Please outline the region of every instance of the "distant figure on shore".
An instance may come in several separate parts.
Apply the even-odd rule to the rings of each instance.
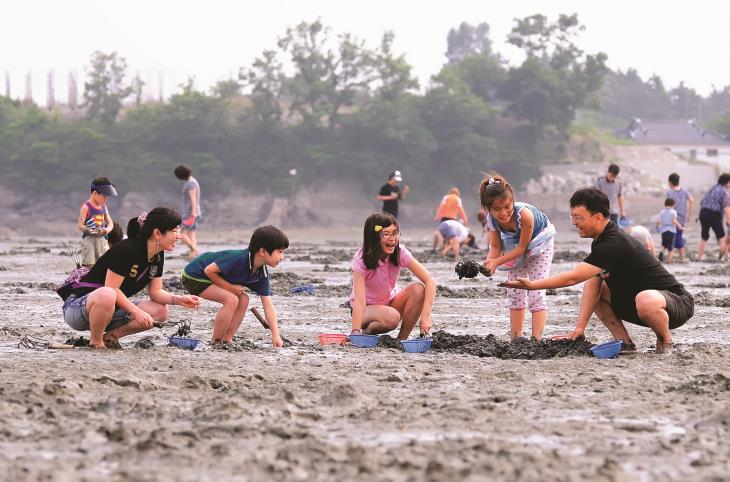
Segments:
[[[688,191],[680,186],[680,176],[676,173],[671,173],[668,178],[668,182],[669,188],[667,192],[667,198],[672,198],[675,202],[675,209],[678,215],[678,221],[682,226],[687,227],[687,222],[691,217],[692,207],[694,200]],[[684,229],[677,228],[674,240],[674,248],[678,249],[679,257],[680,263],[685,259],[686,251],[684,236],[683,237]]]
[[[609,217],[609,201],[605,193],[595,188],[586,188],[576,191],[570,199],[571,219],[581,238],[592,238],[591,252],[586,259],[571,270],[537,281],[526,278],[507,281],[504,285],[513,289],[540,290],[571,286],[584,282],[582,298],[575,328],[571,333],[554,337],[558,339],[581,339],[594,312],[610,332],[614,339],[623,341],[623,351],[635,351],[636,347],[624,325],[623,321],[652,329],[656,335],[656,353],[662,353],[672,346],[671,330],[681,326],[694,315],[694,299],[666,268],[638,242],[619,228]]]
[[[200,198],[200,186],[198,182],[192,175],[192,170],[184,164],[180,164],[174,170],[175,176],[179,179],[185,181],[182,188],[182,196],[183,211],[182,209],[181,239],[186,246],[190,249],[186,255],[187,259],[193,259],[198,256],[197,241],[196,232],[201,215]]]
[[[554,250],[554,238],[556,230],[546,214],[530,204],[516,201],[511,187],[502,176],[495,173],[486,175],[480,186],[480,202],[483,209],[489,213],[487,221],[489,241],[489,252],[483,264],[489,273],[494,273],[497,269],[508,272],[508,281],[524,277],[534,280],[540,280],[549,276]],[[528,293],[522,290],[509,287],[506,292],[509,301],[510,335],[512,340],[522,336],[525,313],[525,308],[529,308],[532,318],[532,337],[541,340],[547,318],[546,291],[539,290]]]
[[[723,217],[730,223],[730,173],[724,173],[719,176],[717,184],[710,188],[700,202],[700,207],[699,220],[701,224],[701,239],[698,245],[698,260],[704,261],[704,253],[706,244],[709,239],[709,235],[710,229],[712,229],[718,241],[720,250],[719,259],[723,258],[728,250],[727,240],[725,236]]]
[[[431,315],[436,289],[436,283],[424,266],[414,258],[408,249],[400,243],[400,229],[396,218],[389,213],[377,213],[368,217],[364,223],[363,245],[355,254],[351,262],[353,285],[349,301],[352,311],[352,334],[366,334],[375,335],[389,332],[401,325],[397,337],[401,340],[406,340],[417,323],[422,333],[429,333],[431,329]],[[414,282],[401,290],[398,285],[398,279],[401,269],[408,269],[421,282]]]
[[[101,176],[94,179],[90,186],[91,195],[81,206],[77,223],[77,227],[82,233],[81,253],[82,265],[88,267],[93,265],[110,248],[106,236],[115,228],[106,203],[109,197],[117,197],[118,193],[108,177]]]
[[[675,204],[675,200],[671,198],[666,198],[663,208],[658,215],[656,224],[661,236],[662,249],[659,255],[659,260],[664,262],[666,249],[667,253],[666,260],[669,265],[673,262],[675,234],[677,230],[683,229],[683,225],[679,223],[677,211],[674,208]]]
[[[398,217],[399,201],[404,201],[410,188],[406,185],[402,189],[397,185],[403,180],[400,170],[395,170],[390,174],[386,183],[381,188],[377,197],[378,200],[383,202],[382,212],[388,213],[396,218]]]
[[[444,241],[440,228],[440,224],[445,221],[453,220],[457,221],[461,219],[464,225],[468,225],[468,219],[463,207],[462,201],[460,195],[460,191],[457,187],[453,187],[448,194],[443,197],[438,207],[434,219],[439,222],[439,229],[435,230],[433,241],[432,251],[435,251],[438,246]]]
[[[598,178],[596,182],[596,187],[604,193],[608,197],[610,205],[609,210],[610,219],[617,224],[623,224],[618,221],[625,219],[624,203],[624,199],[621,182],[617,180],[621,168],[616,164],[610,164],[606,175]]]

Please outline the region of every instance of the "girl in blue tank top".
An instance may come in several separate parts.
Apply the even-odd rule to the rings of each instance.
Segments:
[[[487,225],[490,248],[484,265],[491,274],[498,270],[508,272],[508,280],[514,280],[518,278],[541,279],[548,277],[552,261],[555,230],[547,215],[534,206],[527,203],[515,201],[513,190],[503,177],[497,174],[486,175],[480,187],[480,199],[482,207],[488,214]],[[512,339],[521,336],[525,315],[525,307],[528,306],[532,315],[532,336],[541,339],[547,317],[547,310],[545,300],[545,290],[529,291],[507,288],[510,314],[510,335]]]

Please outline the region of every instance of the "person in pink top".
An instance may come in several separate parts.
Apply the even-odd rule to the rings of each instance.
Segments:
[[[365,220],[363,239],[363,247],[358,250],[352,261],[353,287],[350,298],[350,304],[352,308],[352,333],[380,334],[394,330],[401,324],[398,339],[407,339],[417,322],[422,333],[427,334],[431,328],[431,312],[436,290],[435,282],[428,272],[399,241],[400,237],[399,225],[395,217],[387,213],[378,213],[370,216]],[[400,289],[397,282],[400,270],[405,268],[409,270],[420,280]]]

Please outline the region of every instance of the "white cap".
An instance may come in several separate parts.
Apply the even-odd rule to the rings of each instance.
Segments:
[[[390,174],[388,179],[393,179],[397,182],[401,182],[403,180],[401,172],[399,170],[395,170]]]

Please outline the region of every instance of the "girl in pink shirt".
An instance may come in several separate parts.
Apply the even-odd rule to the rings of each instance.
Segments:
[[[403,321],[398,335],[398,339],[406,339],[418,321],[421,333],[428,333],[431,328],[431,311],[436,289],[436,284],[428,272],[399,241],[400,237],[399,225],[395,217],[387,213],[378,213],[367,217],[364,227],[363,247],[357,251],[352,261],[353,285],[350,301],[352,308],[352,333],[381,334],[395,329]],[[401,268],[408,268],[420,281],[411,284],[401,290],[396,284]]]

